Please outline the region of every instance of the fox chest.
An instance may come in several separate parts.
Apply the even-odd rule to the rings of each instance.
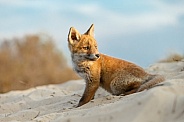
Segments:
[[[79,64],[81,65],[77,64],[73,64],[74,69],[77,74],[81,77],[85,79],[89,78],[91,73],[90,72],[90,66],[92,65],[88,64]]]
[[[90,76],[90,71],[88,71],[84,69],[74,69],[77,74],[84,79],[88,79]]]

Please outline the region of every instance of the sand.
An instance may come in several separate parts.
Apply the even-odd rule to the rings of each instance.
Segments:
[[[148,90],[133,94],[125,96],[114,96],[108,93],[100,88],[95,95],[95,99],[91,101],[83,106],[76,108],[76,106],[82,95],[85,85],[83,80],[70,81],[66,83],[58,85],[50,85],[33,88],[23,91],[12,91],[8,93],[4,94],[0,94],[0,122],[4,122],[11,121],[15,122],[19,121],[23,122],[27,121],[44,122],[184,122],[184,62],[175,62],[171,63],[158,63],[151,66],[146,69],[149,73],[156,73],[164,75],[166,78],[165,82],[161,83],[154,87]]]

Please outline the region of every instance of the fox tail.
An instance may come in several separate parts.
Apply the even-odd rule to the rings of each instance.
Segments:
[[[164,76],[160,75],[151,75],[151,79],[146,80],[138,89],[137,92],[144,91],[142,90],[148,89],[159,83],[163,82],[165,80]]]

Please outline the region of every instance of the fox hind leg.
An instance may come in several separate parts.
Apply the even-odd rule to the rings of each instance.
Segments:
[[[115,78],[111,83],[111,90],[113,95],[128,95],[134,93],[138,90],[141,85],[141,82],[139,81],[126,81],[120,80]]]

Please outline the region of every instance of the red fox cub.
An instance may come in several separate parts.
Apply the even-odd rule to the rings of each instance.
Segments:
[[[160,75],[151,75],[144,71],[144,69],[134,64],[127,61],[115,58],[99,53],[97,43],[95,39],[94,38],[94,27],[93,23],[89,29],[88,29],[86,33],[82,34],[81,34],[73,27],[70,28],[68,36],[68,46],[71,53],[72,62],[73,62],[74,69],[86,82],[86,87],[82,97],[79,102],[78,106],[84,105],[92,99],[94,98],[95,93],[99,86],[100,86],[106,90],[114,95],[126,95],[142,91],[151,87],[156,84],[161,82],[164,81],[164,77]]]

